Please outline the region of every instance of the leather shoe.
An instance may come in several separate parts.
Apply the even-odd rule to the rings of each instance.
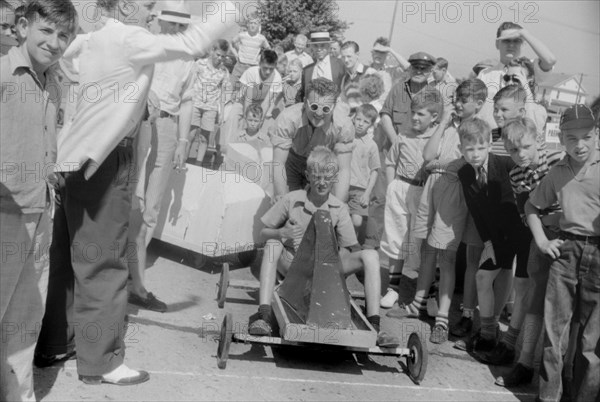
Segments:
[[[104,376],[91,376],[79,375],[79,379],[86,384],[91,385],[99,385],[103,383],[115,385],[127,386],[128,385],[134,385],[142,383],[148,381],[150,377],[148,372],[144,371],[139,371],[137,375],[130,377],[125,377],[115,381],[111,380],[107,380]]]
[[[505,376],[500,376],[496,378],[495,383],[497,385],[505,387],[515,387],[531,383],[533,378],[534,370],[533,368],[529,368],[519,363],[517,363],[513,369]]]
[[[400,346],[400,341],[398,337],[391,335],[384,331],[380,331],[378,334],[377,338],[376,345],[382,348],[396,348]]]
[[[34,354],[34,365],[39,368],[45,368],[53,366],[60,363],[75,359],[76,357],[76,351],[73,350],[65,354],[54,355]]]
[[[128,298],[128,303],[132,304],[147,310],[159,312],[163,313],[167,311],[167,305],[163,302],[158,299],[149,291],[145,299],[137,294],[130,292]]]
[[[487,364],[496,365],[511,365],[515,357],[515,350],[506,345],[504,342],[499,342],[493,350],[487,353],[480,354],[480,359],[483,363]]]

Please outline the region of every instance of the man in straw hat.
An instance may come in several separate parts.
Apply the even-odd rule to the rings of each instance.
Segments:
[[[167,35],[153,35],[146,28],[156,1],[138,0],[133,8],[130,0],[96,0],[102,16],[88,35],[65,53],[66,58],[79,58],[79,73],[80,91],[75,115],[64,127],[58,143],[58,170],[65,172],[60,175],[58,189],[62,202],[55,215],[54,235],[47,312],[42,327],[43,345],[39,345],[36,365],[48,366],[59,360],[56,355],[76,351],[79,379],[87,384],[133,385],[149,380],[148,372],[131,369],[124,364],[125,315],[127,304],[127,235],[131,204],[131,183],[133,179],[133,142],[147,108],[147,100],[156,63],[182,58],[190,58],[205,52],[213,41],[223,36],[228,28],[234,25],[234,15],[225,11],[236,9],[230,2],[218,3],[220,10],[204,19],[201,25],[191,24],[185,32]],[[169,10],[171,16],[181,15],[177,11]]]

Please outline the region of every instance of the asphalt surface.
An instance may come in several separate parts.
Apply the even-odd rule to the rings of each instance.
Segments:
[[[220,326],[225,312],[232,312],[235,331],[244,331],[250,315],[257,310],[257,292],[229,288],[224,309],[219,309],[215,300],[221,264],[209,264],[200,268],[194,266],[194,256],[185,250],[155,240],[151,243],[147,283],[147,288],[170,306],[167,313],[150,312],[129,305],[129,326],[126,338],[126,364],[131,367],[150,371],[150,381],[136,386],[86,385],[78,380],[75,361],[71,360],[59,366],[35,371],[36,399],[47,401],[82,400],[162,400],[305,400],[362,401],[367,400],[534,401],[538,383],[510,390],[494,385],[496,375],[507,373],[510,368],[483,365],[468,354],[453,347],[455,338],[440,346],[428,342],[431,323],[410,319],[402,321],[386,318],[382,322],[383,328],[396,334],[406,343],[411,332],[419,332],[428,348],[428,366],[424,380],[417,386],[407,375],[405,358],[313,350],[305,347],[277,347],[237,343],[231,345],[227,367],[218,369],[216,356]],[[401,301],[409,301],[414,294],[416,272],[406,272],[401,291]],[[231,279],[253,279],[250,268],[232,267]],[[458,320],[461,295],[456,295],[451,314],[451,322]],[[351,289],[360,290],[360,285],[354,277],[347,280]]]

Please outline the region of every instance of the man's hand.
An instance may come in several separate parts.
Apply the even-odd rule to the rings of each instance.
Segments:
[[[493,263],[495,266],[497,263],[494,250],[491,241],[488,241],[484,242],[484,249],[482,252],[479,262],[479,267],[481,267],[489,258]]]
[[[176,171],[178,173],[182,172],[187,170],[186,163],[189,151],[188,147],[189,143],[186,141],[179,141],[172,161],[173,167]]]
[[[293,219],[289,219],[283,228],[279,229],[281,238],[293,239],[295,245],[301,241],[303,233],[301,226],[297,224]]]
[[[561,254],[559,247],[565,242],[560,239],[555,239],[553,240],[548,240],[538,245],[538,249],[539,248],[541,252],[549,256],[553,259],[559,258]]]

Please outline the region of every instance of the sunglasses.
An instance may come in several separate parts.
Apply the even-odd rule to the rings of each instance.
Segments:
[[[313,103],[308,105],[310,110],[313,112],[317,112],[320,109],[323,114],[328,114],[332,112],[332,106],[326,105],[324,105],[322,106],[316,103]]]
[[[512,82],[520,84],[522,82],[517,78],[518,77],[514,74],[507,75],[509,74],[503,76],[503,78],[504,82],[509,83],[507,82]]]

